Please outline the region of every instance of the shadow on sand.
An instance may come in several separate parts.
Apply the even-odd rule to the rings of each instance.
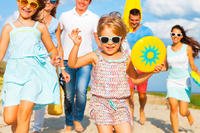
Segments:
[[[61,117],[55,117],[45,118],[44,123],[43,130],[44,128],[43,133],[60,133],[65,127],[65,117],[63,116],[59,116]],[[82,122],[82,124],[85,129],[89,126],[90,122],[89,117],[87,116],[85,116]]]
[[[171,127],[171,124],[163,120],[158,119],[154,118],[147,118],[147,121],[151,122],[150,123],[158,128],[159,128],[165,133],[173,133],[173,131]],[[181,127],[179,129],[180,132],[189,133],[195,133],[190,129],[188,129]]]

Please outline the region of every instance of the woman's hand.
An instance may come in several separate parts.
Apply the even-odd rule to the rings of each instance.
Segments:
[[[52,57],[51,60],[51,64],[56,67],[59,66],[60,66],[61,60],[62,58],[59,56],[54,56],[56,57]]]
[[[72,30],[71,34],[69,34],[70,39],[74,42],[74,46],[75,45],[81,46],[80,45],[82,41],[82,37],[79,35],[78,35],[81,31],[77,28]]]
[[[61,72],[65,82],[68,83],[70,80],[70,76],[65,70],[61,70],[63,71]]]

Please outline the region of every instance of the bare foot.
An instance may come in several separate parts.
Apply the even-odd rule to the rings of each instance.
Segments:
[[[74,127],[77,133],[78,132],[83,132],[84,130],[83,126],[82,126],[81,122],[77,121],[73,121]]]
[[[72,126],[66,126],[64,130],[64,133],[71,133],[72,129]]]
[[[140,120],[139,121],[141,125],[144,125],[146,120],[145,114],[143,109],[142,111],[140,108]]]
[[[194,119],[190,112],[189,113],[187,117],[188,121],[191,127],[193,125],[194,121]]]

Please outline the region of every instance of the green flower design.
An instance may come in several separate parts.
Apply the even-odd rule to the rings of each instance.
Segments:
[[[155,46],[147,45],[149,46],[144,48],[146,49],[142,50],[142,56],[139,56],[142,58],[142,62],[145,62],[145,66],[146,65],[150,64],[150,67],[154,62],[154,65],[159,58],[158,57],[160,53],[158,52],[158,48],[155,47]]]

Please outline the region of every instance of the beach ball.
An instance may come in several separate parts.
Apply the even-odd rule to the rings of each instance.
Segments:
[[[154,69],[156,65],[161,64],[164,62],[166,55],[166,48],[164,44],[158,37],[152,36],[147,36],[138,40],[133,47],[131,51],[131,59],[133,64],[136,69],[141,71],[144,72],[152,72]]]

